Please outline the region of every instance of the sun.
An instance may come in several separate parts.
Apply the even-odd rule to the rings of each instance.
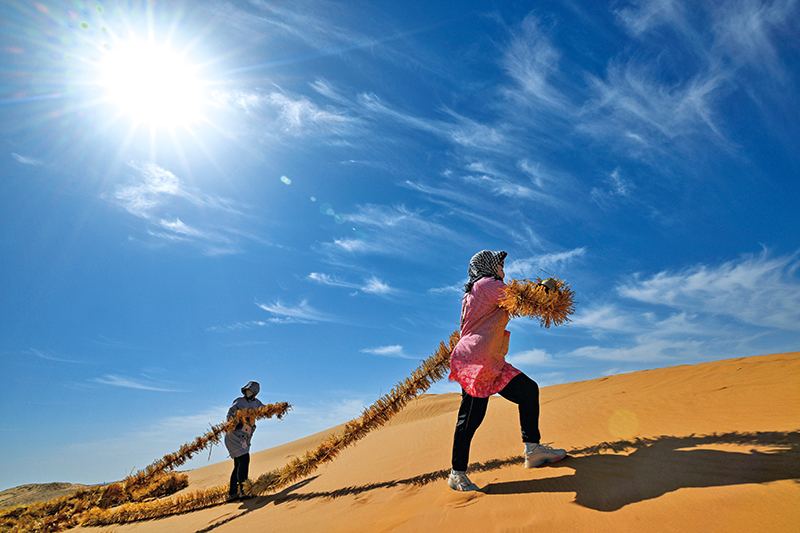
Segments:
[[[121,113],[129,115],[136,124],[147,124],[153,127],[163,126],[170,128],[189,125],[202,119],[204,103],[202,81],[196,77],[197,68],[189,65],[181,54],[174,53],[165,45],[160,46],[151,42],[131,42],[126,44],[119,44],[106,54],[100,65],[101,84],[107,91],[107,98],[117,104]]]

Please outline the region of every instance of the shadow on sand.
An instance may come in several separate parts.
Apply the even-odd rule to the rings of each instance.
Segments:
[[[576,492],[575,503],[591,509],[607,512],[618,510],[629,504],[656,498],[682,488],[714,487],[785,480],[800,480],[800,432],[780,433],[772,432],[751,434],[732,433],[723,435],[678,437],[661,437],[652,439],[606,443],[581,450],[574,450],[567,459],[550,467],[575,470],[572,474],[542,479],[488,484],[482,491],[488,494],[516,494],[558,492]],[[769,447],[769,452],[753,450],[745,452],[716,450],[698,448],[714,444],[730,444]],[[603,450],[622,451],[634,449],[629,455],[603,454]]]
[[[587,508],[605,512],[615,511],[629,504],[656,498],[681,488],[724,486],[785,480],[800,480],[800,431],[788,432],[732,433],[719,435],[678,437],[666,436],[649,439],[624,440],[570,450],[568,458],[547,468],[570,469],[575,472],[563,476],[532,480],[492,483],[484,487],[480,492],[493,495],[568,492],[576,493],[575,502]],[[276,505],[317,499],[359,495],[377,489],[407,486],[423,486],[433,482],[446,480],[450,469],[444,469],[405,479],[347,487],[333,491],[298,493],[293,492],[315,479],[306,479],[276,494],[250,499],[241,503],[240,511],[196,533],[206,533],[253,511],[271,504]],[[469,464],[470,473],[491,471],[523,463],[522,456]],[[746,452],[712,450],[698,448],[717,444],[768,447],[768,452],[753,450]],[[632,450],[628,455],[616,454]]]

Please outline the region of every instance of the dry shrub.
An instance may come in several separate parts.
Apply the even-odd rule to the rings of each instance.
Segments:
[[[526,279],[509,281],[505,290],[505,295],[500,305],[508,311],[510,318],[525,316],[539,321],[542,327],[549,328],[551,324],[557,326],[570,321],[570,317],[575,311],[574,293],[568,283],[553,276],[557,291],[549,291],[541,285],[542,279],[537,277],[535,281]]]

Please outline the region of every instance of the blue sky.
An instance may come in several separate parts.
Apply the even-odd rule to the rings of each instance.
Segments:
[[[572,324],[546,330],[526,318],[513,321],[509,359],[544,386],[645,369],[800,349],[800,245],[797,228],[800,121],[800,8],[796,0],[488,2],[262,2],[35,2],[8,0],[0,8],[0,171],[0,252],[2,388],[0,490],[23,483],[62,481],[92,483],[116,480],[174,450],[220,421],[246,381],[259,380],[263,402],[289,401],[295,408],[284,421],[264,421],[254,439],[254,452],[346,422],[409,373],[457,328],[468,259],[480,249],[507,250],[507,278],[535,277],[544,271],[570,281],[579,302]],[[224,450],[216,448],[189,466],[227,460]],[[431,392],[457,391],[442,381]]]

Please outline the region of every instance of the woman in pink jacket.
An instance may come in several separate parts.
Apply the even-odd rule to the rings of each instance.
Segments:
[[[509,320],[508,312],[498,305],[504,294],[504,260],[507,253],[484,250],[474,255],[469,264],[469,281],[464,287],[466,295],[462,301],[461,336],[450,357],[450,379],[458,382],[462,388],[462,398],[454,436],[451,473],[447,484],[456,491],[475,491],[480,489],[466,476],[471,441],[485,415],[489,397],[496,393],[518,405],[522,437],[525,448],[525,467],[529,468],[562,460],[566,455],[566,451],[541,444],[538,425],[539,411],[539,388],[534,381],[505,361],[510,333],[505,328]]]

